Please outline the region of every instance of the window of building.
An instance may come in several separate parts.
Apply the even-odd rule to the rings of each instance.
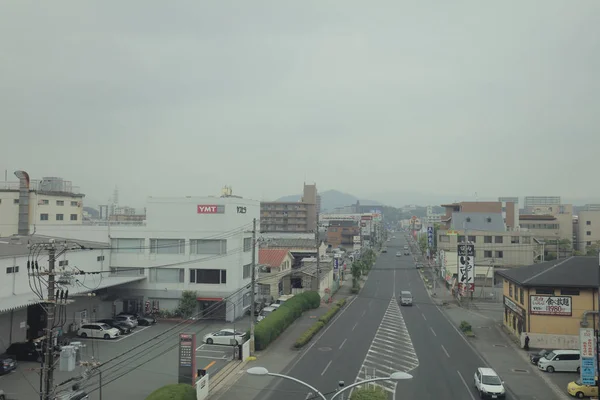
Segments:
[[[185,239],[150,239],[150,254],[185,254]]]
[[[492,242],[492,236],[484,236],[484,243],[488,243],[491,244]]]
[[[71,206],[76,207],[78,206],[78,202],[76,201],[71,201],[70,204]]]
[[[61,266],[68,266],[68,260],[63,260],[59,261],[58,265]]]
[[[591,236],[591,231],[587,231],[586,234],[587,236]]]
[[[111,240],[111,245],[112,251],[119,253],[143,253],[145,243],[145,239],[139,238],[117,238]]]
[[[13,199],[13,204],[19,204],[19,199]]]
[[[49,205],[49,200],[45,199],[41,199],[43,200],[40,200],[40,204],[43,205]]]
[[[220,239],[194,239],[190,241],[190,254],[211,255],[221,255],[227,253],[227,241]]]
[[[590,226],[591,225],[591,221],[586,221],[586,225]]]
[[[541,295],[554,295],[554,289],[552,288],[536,288],[535,290],[536,294]]]
[[[207,284],[226,284],[226,270],[212,269],[190,269],[189,273],[190,275],[190,283]]]
[[[523,236],[522,238],[521,236],[521,244],[531,244],[531,237],[527,236]]]
[[[49,214],[45,213],[41,213],[43,214],[40,214],[40,220],[43,221],[48,221],[49,219]]]
[[[520,243],[519,236],[511,236],[511,244],[518,244]]]
[[[56,214],[56,220],[59,221],[63,221],[64,219],[64,214]]]
[[[476,243],[476,236],[468,236],[468,241],[474,243]]]
[[[246,279],[251,278],[252,264],[247,264],[243,266],[243,279]]]
[[[247,252],[252,250],[252,237],[247,237],[249,238],[244,238],[243,244],[243,248],[244,252]]]
[[[78,219],[78,215],[76,214],[71,214],[70,216],[70,220],[73,221],[77,221]]]
[[[460,243],[464,243],[465,241],[465,236],[463,235],[458,235],[457,238],[457,242]]]
[[[448,243],[450,240],[449,236],[445,235],[439,235],[439,242],[442,243]]]
[[[509,283],[509,297],[513,297],[513,287],[512,283]]]
[[[56,205],[59,206],[64,206],[64,201],[62,200],[56,200]]]
[[[503,251],[495,251],[495,258],[503,258]]]
[[[185,269],[181,268],[151,268],[149,271],[149,281],[159,283],[183,283],[185,278]]]
[[[13,266],[11,267],[7,267],[6,269],[6,273],[9,274],[14,273],[18,273],[19,271],[19,266]]]
[[[524,305],[524,290],[521,288],[519,288],[519,300],[522,305]]]
[[[503,236],[495,236],[495,238],[494,242],[497,244],[502,244],[503,242]]]
[[[105,260],[105,256],[98,256],[97,259],[98,262],[100,262]]]
[[[576,288],[562,288],[561,291],[561,295],[570,296],[576,296],[580,295],[580,290]]]
[[[144,268],[119,267],[110,267],[110,270],[112,275],[123,276],[133,276],[144,275],[145,271]]]
[[[492,251],[488,250],[484,250],[484,258],[492,258]]]
[[[587,246],[591,246],[592,244],[592,242],[591,241],[587,241],[586,244]]]

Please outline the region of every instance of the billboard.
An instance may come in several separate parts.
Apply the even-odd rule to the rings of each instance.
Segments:
[[[223,205],[197,205],[197,213],[200,214],[223,214],[225,211],[225,206]]]
[[[459,290],[463,293],[467,291],[472,293],[475,289],[474,278],[475,267],[474,262],[475,247],[474,244],[458,244],[458,276]]]
[[[194,385],[195,383],[197,373],[196,368],[196,335],[194,334],[180,333],[179,338],[179,362],[178,366],[179,376],[178,382]]]
[[[545,315],[568,316],[572,316],[572,298],[569,296],[556,296],[534,295],[530,295],[530,313],[536,315]]]

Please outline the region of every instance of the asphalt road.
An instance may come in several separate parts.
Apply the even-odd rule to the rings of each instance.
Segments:
[[[361,293],[344,311],[340,316],[300,359],[296,360],[284,373],[311,384],[323,393],[332,393],[341,379],[347,384],[354,383],[358,376],[365,378],[364,365],[368,375],[381,377],[388,373],[390,362],[401,371],[406,371],[413,375],[413,379],[399,382],[396,387],[396,399],[412,398],[459,399],[473,400],[479,397],[473,386],[473,375],[477,368],[485,365],[481,358],[434,304],[426,291],[412,258],[406,256],[396,257],[395,253],[402,250],[406,240],[399,235],[388,244],[388,253],[381,254]],[[382,325],[391,320],[387,314],[395,312],[390,305],[391,298],[403,290],[409,290],[413,293],[414,306],[401,307],[400,322],[390,322],[397,325],[399,330],[406,328],[410,337],[396,340],[382,339],[397,353],[395,365],[383,352],[383,345],[377,345],[383,333],[391,331]],[[305,400],[309,391],[297,383],[282,379],[273,389],[270,399]],[[506,399],[514,399],[509,392]],[[390,392],[390,400],[395,397]],[[412,346],[414,353],[408,351]],[[416,354],[416,359],[409,363]]]

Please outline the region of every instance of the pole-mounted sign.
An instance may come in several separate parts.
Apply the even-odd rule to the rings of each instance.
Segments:
[[[196,335],[192,334],[180,333],[179,338],[179,376],[178,383],[184,383],[194,385],[195,383],[197,373],[196,368]]]

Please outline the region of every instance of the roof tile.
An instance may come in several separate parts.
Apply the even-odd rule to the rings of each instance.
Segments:
[[[264,265],[271,267],[280,267],[283,262],[285,258],[289,253],[289,249],[259,249],[259,264]]]

